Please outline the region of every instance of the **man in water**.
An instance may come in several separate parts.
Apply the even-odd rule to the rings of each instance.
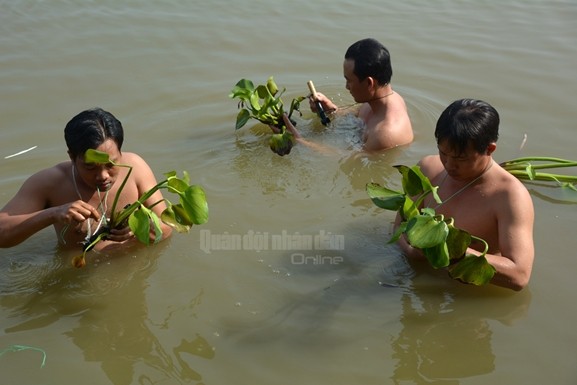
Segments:
[[[534,259],[533,229],[534,213],[532,198],[522,183],[493,160],[492,155],[496,148],[500,118],[497,112],[490,104],[479,100],[463,99],[454,102],[444,110],[437,122],[435,133],[439,155],[426,156],[419,163],[421,170],[431,181],[434,186],[439,186],[438,193],[443,202],[438,205],[430,195],[423,201],[424,207],[432,207],[436,213],[455,219],[455,226],[485,240],[490,247],[486,256],[488,261],[497,271],[491,283],[515,290],[521,290],[529,283]],[[421,251],[410,246],[402,237],[399,244],[409,258],[424,258]],[[474,242],[471,246],[477,256],[483,250],[483,245]],[[401,220],[397,217],[397,225]]]
[[[126,205],[137,201],[141,195],[157,184],[154,174],[146,162],[137,154],[121,151],[124,137],[122,124],[112,114],[99,108],[81,112],[69,121],[65,128],[65,139],[70,160],[38,172],[25,181],[18,192],[0,211],[0,247],[6,248],[17,245],[39,231],[51,225],[55,228],[60,243],[69,247],[80,247],[87,234],[93,232],[101,221],[103,216],[110,217],[114,198],[129,169],[111,164],[85,163],[84,154],[89,149],[95,149],[108,154],[110,160],[116,164],[132,165],[132,171],[120,195],[116,211],[121,210]],[[135,239],[129,227],[121,229],[113,229],[107,239],[97,244],[96,249],[102,249],[109,245],[130,242]],[[157,191],[144,203],[148,206],[163,199],[161,192]],[[159,217],[167,205],[162,202],[151,208]],[[171,235],[171,228],[162,222],[163,239]]]
[[[362,135],[363,150],[369,152],[375,152],[411,143],[413,139],[413,131],[404,100],[400,95],[393,90],[391,85],[392,69],[389,51],[377,40],[368,38],[356,42],[349,47],[345,54],[343,69],[346,86],[356,103],[362,104],[358,111],[358,116],[364,124]],[[328,112],[335,112],[339,109],[332,101],[319,91],[316,95],[324,110]],[[314,143],[304,140],[289,120],[285,119],[288,128],[299,142],[316,147]],[[311,110],[316,113],[316,107],[311,99]]]

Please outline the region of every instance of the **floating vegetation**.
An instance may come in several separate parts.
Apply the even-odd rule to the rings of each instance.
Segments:
[[[254,119],[271,127],[277,128],[279,132],[275,132],[273,128],[273,133],[269,141],[269,146],[273,152],[281,156],[289,154],[295,142],[294,136],[286,128],[283,117],[285,112],[283,102],[281,98],[286,89],[280,91],[272,76],[270,76],[266,84],[255,86],[252,81],[247,79],[240,79],[230,93],[228,97],[240,100],[238,106],[240,110],[237,116],[235,128],[237,130],[243,127],[250,119]],[[289,111],[287,113],[289,120],[295,110],[299,112],[300,104],[307,96],[300,96],[292,100]]]
[[[42,349],[41,348],[24,345],[14,344],[16,345],[11,345],[4,349],[0,351],[0,357],[6,353],[9,352],[17,352],[25,350],[32,350],[40,352],[43,356],[40,368],[43,368],[45,365],[47,356],[46,352]]]

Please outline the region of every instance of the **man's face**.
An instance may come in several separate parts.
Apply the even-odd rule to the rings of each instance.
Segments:
[[[354,72],[354,68],[355,64],[353,60],[349,59],[345,59],[343,66],[343,72],[346,82],[346,88],[350,93],[354,99],[356,103],[361,103],[365,102],[369,100],[368,89],[368,81],[369,80],[365,79],[361,82],[357,76]]]
[[[445,140],[438,143],[438,148],[440,159],[448,175],[455,180],[467,181],[477,177],[484,171],[487,166],[487,162],[490,157],[491,152],[481,153],[477,152],[470,142],[463,153],[458,152]]]
[[[75,159],[73,159],[78,175],[82,181],[90,188],[96,189],[100,191],[108,191],[115,183],[119,173],[119,167],[115,166],[111,163],[104,164],[90,163],[86,163],[83,156],[80,156]],[[121,154],[115,142],[110,139],[108,139],[95,149],[96,150],[107,153],[111,161],[115,163],[119,163],[121,159]]]

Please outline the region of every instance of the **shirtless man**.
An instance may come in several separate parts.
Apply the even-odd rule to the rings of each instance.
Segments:
[[[435,133],[439,154],[425,157],[418,163],[422,171],[431,181],[434,186],[439,186],[438,193],[443,202],[439,205],[431,197],[427,197],[424,202],[425,207],[431,207],[438,213],[455,219],[455,226],[485,240],[489,245],[487,261],[497,269],[492,283],[515,290],[521,290],[528,284],[531,274],[534,257],[533,231],[534,215],[532,200],[524,185],[492,159],[498,137],[499,115],[493,107],[480,100],[463,99],[453,102],[441,115],[437,123]],[[403,237],[400,241],[401,248],[408,257],[424,258],[420,250],[412,248]],[[480,244],[471,244],[477,255],[484,250]]]
[[[390,83],[392,75],[392,69],[389,51],[375,39],[363,39],[351,45],[346,52],[343,67],[343,71],[346,82],[346,88],[357,103],[362,103],[358,112],[358,117],[363,121],[365,126],[362,135],[363,150],[369,152],[375,152],[411,143],[413,139],[413,131],[404,100],[398,93],[394,92]],[[322,105],[325,111],[335,112],[339,108],[322,93],[317,92],[317,99]],[[304,140],[288,119],[284,119],[288,128],[294,134],[298,141],[307,144],[312,143]],[[316,108],[311,99],[311,110],[316,113]]]
[[[94,230],[101,218],[102,209],[109,218],[114,198],[129,169],[108,164],[85,163],[83,154],[89,149],[95,149],[107,153],[114,163],[132,165],[132,173],[123,189],[117,205],[117,211],[121,209],[127,204],[135,202],[145,192],[155,186],[157,182],[151,169],[141,157],[133,153],[121,152],[124,137],[121,123],[110,113],[98,108],[82,112],[73,118],[65,127],[65,139],[70,160],[38,172],[25,181],[18,192],[0,211],[0,247],[6,248],[17,245],[44,228],[52,225],[58,237],[59,243],[68,247],[79,248],[89,229]],[[95,248],[100,249],[112,245],[136,240],[129,228],[113,230],[107,241],[99,242]],[[161,191],[157,191],[145,204],[150,205],[162,199]],[[159,217],[166,206],[163,202],[151,208]],[[162,222],[163,239],[171,235],[171,228]]]

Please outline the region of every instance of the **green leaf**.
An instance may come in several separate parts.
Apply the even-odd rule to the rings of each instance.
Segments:
[[[449,250],[447,242],[443,242],[435,246],[429,248],[425,248],[422,250],[430,264],[436,269],[441,268],[448,266],[450,261],[449,254]]]
[[[132,213],[129,218],[128,221],[129,226],[137,239],[144,244],[149,245],[150,243],[150,225],[149,214],[150,210],[146,209],[143,205],[140,208]]]
[[[400,209],[405,202],[405,195],[402,193],[397,191],[391,190],[376,183],[368,183],[366,186],[366,191],[369,196],[374,204],[382,209],[396,211]]]
[[[162,232],[161,222],[159,218],[155,212],[153,211],[149,211],[149,213],[148,213],[154,228],[155,237],[154,238],[154,244],[158,243],[162,240],[163,230]]]
[[[187,188],[185,192],[181,196],[181,203],[186,213],[193,223],[198,225],[208,222],[208,206],[206,200],[205,193],[201,186],[193,185]]]
[[[478,256],[472,254],[468,254],[460,261],[449,267],[449,273],[451,277],[465,283],[477,285],[483,285],[489,283],[493,277],[496,271],[496,269],[489,263],[484,255]]]
[[[260,113],[261,107],[259,95],[258,96],[257,92],[253,92],[255,93],[251,94],[249,99],[252,110],[252,112],[254,115],[258,115]]]
[[[433,247],[445,242],[449,232],[447,224],[443,221],[438,221],[433,217],[426,215],[418,215],[409,220],[406,233],[409,243],[414,247],[421,248],[421,249]]]
[[[88,149],[85,153],[84,157],[84,161],[87,163],[105,164],[110,163],[109,154],[105,152],[103,152],[93,149]]]
[[[161,215],[162,221],[173,228],[180,233],[184,233],[188,232],[193,224],[191,219],[186,212],[180,203],[175,205],[170,205],[165,209]]]
[[[269,146],[273,152],[281,156],[289,154],[291,150],[294,145],[294,136],[287,131],[286,131],[281,134],[274,134],[270,136],[269,142]]]
[[[231,91],[229,95],[230,98],[239,98],[242,100],[249,100],[250,96],[254,91],[254,86],[251,80],[245,79],[240,79]]]
[[[167,186],[169,190],[170,191],[179,195],[184,193],[189,186],[188,182],[184,180],[174,176],[175,177],[169,177],[168,179]]]
[[[299,111],[300,114],[300,103],[304,100],[308,98],[304,96],[299,96],[301,97],[296,98],[291,101],[291,104],[288,116],[289,116],[289,119],[292,115],[293,111]]]
[[[470,233],[464,230],[456,228],[453,224],[448,224],[449,234],[448,234],[446,242],[448,246],[449,258],[452,260],[461,258],[465,253],[470,244],[472,239]]]
[[[405,192],[410,196],[416,196],[421,194],[424,192],[420,175],[415,172],[413,168],[403,165],[397,165],[393,166],[403,175],[402,181],[402,185]]]
[[[404,191],[411,196],[417,196],[426,193],[432,193],[435,200],[438,204],[442,202],[437,192],[438,187],[432,185],[428,177],[423,174],[418,165],[410,167],[403,165],[396,165],[395,167],[403,176],[402,182]]]
[[[267,84],[266,86],[272,96],[277,95],[275,94],[279,91],[278,87],[274,81],[272,76],[267,80]]]
[[[248,121],[251,117],[250,111],[244,108],[242,108],[237,115],[235,127],[236,131],[237,130],[243,127]]]
[[[426,207],[421,209],[421,214],[424,215],[433,217],[437,216],[436,215],[435,209]]]
[[[387,243],[390,244],[397,242],[405,231],[406,231],[407,226],[407,222],[401,222],[393,234],[391,238]]]
[[[420,214],[419,213],[418,208],[413,200],[407,196],[405,196],[405,201],[399,212],[401,216],[404,220],[408,220]]]

